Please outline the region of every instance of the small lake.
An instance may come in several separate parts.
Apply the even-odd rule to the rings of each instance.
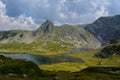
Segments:
[[[77,63],[85,62],[83,60],[79,58],[75,58],[67,55],[63,55],[53,56],[46,56],[42,55],[28,54],[18,53],[14,54],[10,54],[0,53],[0,55],[2,55],[6,57],[9,57],[13,59],[23,59],[27,61],[31,61],[37,64],[37,65],[46,64],[50,64],[62,62],[79,62]]]

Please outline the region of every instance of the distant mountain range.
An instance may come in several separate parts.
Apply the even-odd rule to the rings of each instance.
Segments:
[[[0,32],[0,42],[1,44],[16,43],[22,43],[26,44],[33,43],[40,43],[44,45],[48,44],[49,43],[56,43],[60,44],[65,47],[78,48],[90,48],[95,49],[107,44],[112,40],[115,39],[120,38],[120,15],[116,15],[116,16],[105,17],[101,17],[99,18],[94,22],[90,24],[82,25],[72,25],[66,24],[59,26],[55,26],[54,23],[48,20],[43,23],[37,30],[30,31],[24,30],[16,30],[4,31]]]

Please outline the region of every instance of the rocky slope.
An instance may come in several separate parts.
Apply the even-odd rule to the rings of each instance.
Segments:
[[[90,24],[86,25],[70,25],[66,24],[61,26],[55,26],[54,23],[48,20],[43,23],[37,30],[33,31],[18,31],[20,30],[12,31],[4,31],[0,32],[0,43],[40,43],[44,45],[47,45],[49,43],[60,44],[61,46],[73,48],[93,48],[93,49],[101,47],[101,45],[105,45],[109,43],[110,41],[111,40],[120,37],[120,15],[115,15],[117,16],[106,17],[102,17],[98,19],[94,22]]]
[[[116,55],[120,56],[120,39],[115,39],[115,40],[111,42],[112,43],[106,46],[100,51],[95,54],[96,57],[106,58],[111,57]],[[119,60],[118,61],[119,63]]]
[[[60,43],[62,46],[62,44],[66,44],[76,47],[86,47],[93,48],[100,47],[100,44],[98,40],[92,35],[87,31],[85,30],[84,29],[82,26],[78,25],[79,26],[73,25],[64,25],[60,26],[55,26],[54,28],[49,29],[51,28],[44,29],[43,33],[44,32],[46,33],[41,34],[41,33],[37,36],[40,37],[41,35],[41,39],[37,38],[35,39],[39,40],[36,42],[41,42],[39,41],[45,42],[49,42]]]
[[[13,30],[9,31],[4,31],[0,32],[0,43],[3,43],[4,44],[17,42],[18,43],[30,43],[34,41],[32,37],[32,31],[28,31],[16,30]]]
[[[103,45],[104,45],[110,42],[110,40],[111,40],[115,39],[120,38],[120,15],[116,15],[116,16],[105,17],[101,17],[91,24],[87,25],[85,29],[87,30],[95,36],[102,44]]]
[[[65,24],[67,25],[58,26],[54,26],[52,22],[47,20],[47,21],[42,24],[37,30],[33,31],[6,31],[0,32],[0,43],[15,43],[13,42],[18,43],[41,43],[45,45],[47,45],[47,43],[51,43],[60,44],[67,47],[70,46],[73,48],[74,47],[80,48],[81,47],[93,48],[97,48],[100,47],[101,44],[94,36],[84,29],[84,27],[80,25],[69,25]]]

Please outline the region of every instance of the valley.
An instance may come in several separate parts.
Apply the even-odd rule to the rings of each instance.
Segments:
[[[57,80],[55,79],[60,80],[75,80],[75,79],[79,80],[83,79],[81,80],[96,80],[97,77],[98,79],[99,80],[105,80],[103,79],[108,80],[119,80],[120,76],[119,77],[120,73],[120,67],[91,67],[84,69],[80,71],[75,72],[63,71],[48,71],[39,69],[39,67],[37,65],[30,61],[21,60],[17,59],[13,60],[9,58],[3,57],[5,56],[0,55],[0,80]]]
[[[90,24],[78,25],[72,25],[66,24],[59,26],[55,26],[54,23],[48,20],[43,23],[37,30],[33,30],[29,31],[25,30],[19,30],[1,31],[0,34],[0,56],[1,54],[0,61],[1,62],[0,69],[0,79],[3,80],[17,80],[21,79],[26,80],[30,80],[31,76],[30,76],[23,78],[25,73],[27,75],[35,74],[33,78],[37,80],[57,80],[56,77],[61,79],[57,79],[59,80],[75,80],[73,79],[82,80],[96,80],[96,77],[99,77],[99,80],[103,80],[105,77],[106,79],[105,80],[118,80],[120,79],[119,74],[120,76],[120,24],[119,19],[120,21],[120,15],[115,15],[117,16],[101,17],[97,19],[97,20]],[[14,71],[20,68],[20,71],[16,72]],[[27,65],[33,65],[33,67],[30,67]],[[30,73],[29,71],[26,67],[30,68]],[[36,72],[37,70],[41,72]],[[21,65],[18,64],[21,63]],[[96,76],[93,75],[96,74]],[[90,75],[87,74],[89,73]],[[73,75],[71,76],[68,75]]]

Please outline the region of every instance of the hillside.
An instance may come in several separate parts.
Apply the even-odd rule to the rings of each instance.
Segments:
[[[28,80],[28,77],[30,79],[32,75],[32,79],[37,79],[40,74],[41,76],[41,71],[37,65],[32,62],[23,60],[17,60],[19,59],[13,60],[9,58],[3,57],[5,56],[0,55],[0,80],[17,80],[15,79],[19,80],[23,80],[21,79]]]
[[[91,24],[87,25],[85,29],[87,30],[95,36],[102,44],[103,45],[105,45],[111,42],[109,41],[115,39],[120,38],[120,15],[114,15],[116,16],[102,17],[98,18],[96,21]]]
[[[98,40],[92,35],[87,31],[85,30],[84,29],[82,25],[69,25],[65,24],[67,25],[58,26],[54,26],[52,22],[47,20],[47,21],[44,22],[37,30],[33,31],[5,31],[4,33],[4,31],[0,33],[0,43],[41,43],[45,45],[50,42],[53,43],[60,44],[64,46],[64,44],[68,44],[73,46],[74,47],[80,47],[78,48],[82,47],[95,48],[100,47],[100,44]],[[66,47],[68,47],[67,45]]]
[[[99,18],[94,22],[90,24],[84,25],[72,25],[66,24],[59,26],[55,26],[54,23],[48,20],[43,23],[38,29],[31,31],[14,30],[8,31],[4,31],[0,32],[0,52],[13,52],[13,53],[17,52],[34,53],[42,54],[46,53],[48,55],[62,53],[67,53],[71,51],[74,48],[83,49],[81,48],[92,49],[96,49],[101,47],[110,43],[111,40],[115,39],[120,37],[120,24],[119,19],[120,21],[120,15],[116,15],[116,16],[105,17],[101,17]]]
[[[41,70],[33,63],[29,61],[19,60],[13,60],[9,58],[3,57],[5,56],[0,56],[0,80],[96,80],[97,77],[98,79],[99,80],[119,80],[120,76],[119,77],[120,73],[120,68],[118,67],[114,68],[116,67],[93,67],[87,68],[81,71],[77,72],[71,72],[73,73],[69,72],[61,71],[57,72],[51,71],[45,71]]]
[[[45,64],[37,65],[32,62],[28,61],[20,60],[17,59],[13,60],[9,58],[3,57],[5,56],[0,56],[0,80],[34,80],[32,79],[41,80],[96,80],[96,78],[99,80],[118,80],[120,79],[119,74],[120,76],[120,41],[119,37],[120,37],[119,33],[120,27],[119,29],[120,24],[115,20],[120,17],[112,16],[114,17],[104,17],[100,18],[91,24],[85,25],[70,25],[66,24],[61,26],[54,26],[54,25],[51,21],[47,21],[40,26],[37,30],[29,31],[23,30],[25,31],[19,30],[4,31],[0,32],[0,52],[5,53],[23,53],[36,54],[40,54],[50,56],[54,55],[57,59],[62,54],[64,54],[61,59],[63,61],[57,63]],[[72,61],[78,59],[80,59],[84,62],[81,63]],[[64,59],[67,59],[71,61],[72,62],[70,62]],[[111,23],[111,19],[112,21],[114,23]],[[64,57],[66,56],[64,55],[68,56],[70,57]],[[105,19],[105,24],[104,22]],[[101,32],[98,31],[100,30]],[[108,35],[111,34],[113,35]]]
[[[115,56],[116,55],[120,56],[120,39],[114,39],[116,40],[112,40],[111,44],[110,44],[106,46],[100,51],[95,54],[96,57],[106,58]],[[119,60],[118,61],[119,63]]]

